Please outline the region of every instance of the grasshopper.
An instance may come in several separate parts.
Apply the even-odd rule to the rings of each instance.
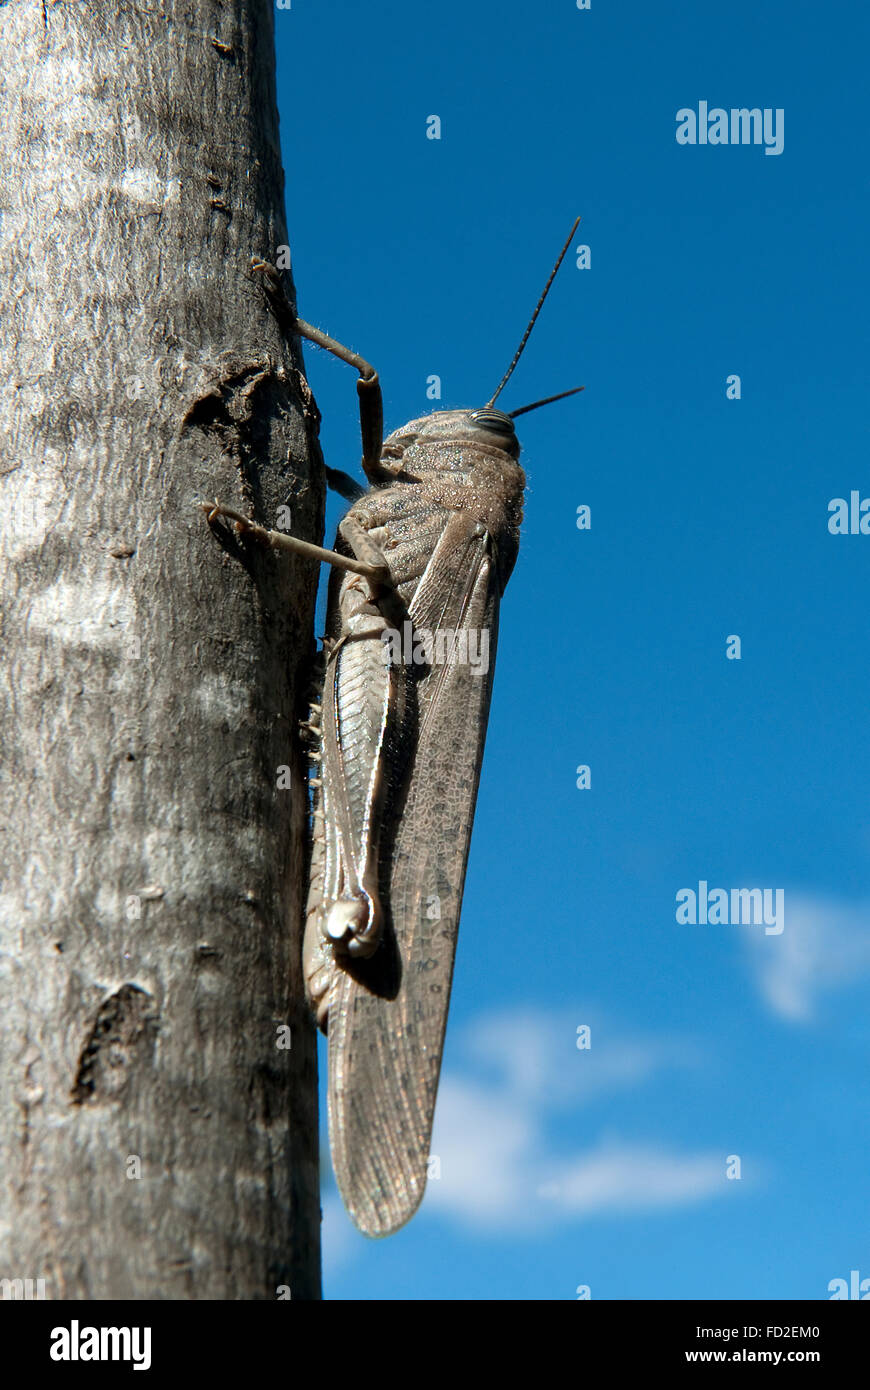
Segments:
[[[494,405],[519,359],[580,219],[576,219],[513,358],[493,397],[481,409],[437,411],[412,421],[383,439],[382,399],[377,373],[368,362],[295,315],[272,265],[254,259],[274,311],[285,327],[357,368],[363,469],[371,488],[364,490],[345,474],[327,468],[327,481],[352,502],[331,551],[262,527],[218,502],[204,505],[210,522],[222,517],[266,545],[326,562],[331,566],[322,697],[306,727],[316,736],[310,881],[303,954],[306,988],[319,1027],[328,1034],[328,1110],[333,1166],[345,1204],[356,1226],[371,1237],[393,1233],[413,1215],[424,1194],[463,888],[491,694],[500,599],[517,559],[525,482],[514,418],[583,389],[575,388],[505,414]]]

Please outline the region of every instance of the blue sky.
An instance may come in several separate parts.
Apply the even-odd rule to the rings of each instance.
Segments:
[[[327,1298],[573,1299],[582,1284],[597,1298],[820,1298],[853,1268],[870,1279],[870,1219],[866,1200],[870,951],[867,582],[870,536],[829,534],[829,500],[870,491],[867,463],[867,179],[860,157],[866,100],[867,10],[843,3],[704,6],[478,0],[429,6],[296,0],[275,15],[289,229],[301,314],[366,355],[381,372],[388,430],[428,410],[426,378],[442,377],[442,407],[483,405],[502,375],[574,215],[592,255],[588,271],[568,257],[501,405],[507,409],[583,382],[585,393],[518,421],[529,484],[520,558],[503,603],[493,709],[469,867],[433,1151],[443,1170],[407,1229],[377,1244],[353,1232],[324,1163],[324,1285]],[[784,928],[676,923],[676,893],[700,883],[784,889]],[[677,144],[676,112],[699,105],[783,109],[784,148]],[[327,461],[356,473],[359,452],[353,372],[308,350]],[[591,766],[591,789],[576,789],[577,765]],[[430,114],[442,118],[441,141],[425,138]],[[741,399],[725,399],[729,375],[741,376]],[[591,506],[591,530],[576,529],[579,505]],[[741,637],[741,660],[726,659],[728,636]],[[740,1156],[742,1177],[725,1178],[728,1155]],[[577,1050],[577,1026],[587,1024],[593,1046]]]

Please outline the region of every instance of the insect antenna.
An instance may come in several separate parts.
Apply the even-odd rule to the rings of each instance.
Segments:
[[[509,412],[507,412],[510,418],[515,418],[538,408],[581,392],[586,388],[582,385],[577,387],[540,400]]]
[[[500,394],[513,372],[519,360],[533,328],[539,313],[580,222],[581,218],[578,216],[575,221],[547,281],[516,352],[505,374],[491,399],[487,402],[487,406],[492,406]],[[534,408],[530,406],[523,408],[527,410]],[[554,396],[551,400],[559,398]],[[549,402],[539,402],[544,404]]]

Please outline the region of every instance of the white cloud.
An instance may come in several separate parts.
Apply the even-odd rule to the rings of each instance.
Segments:
[[[588,1009],[578,1010],[577,1016],[549,1011],[528,1009],[487,1014],[467,1028],[462,1038],[462,1050],[479,1070],[495,1074],[515,1099],[525,1097],[540,1105],[554,1108],[591,1100],[594,1096],[641,1084],[665,1067],[693,1067],[700,1062],[699,1050],[690,1040],[621,1036],[618,1029]],[[577,1026],[589,1025],[589,1048],[577,1048]]]
[[[497,1228],[500,1232],[528,1230],[571,1217],[581,1219],[597,1214],[688,1205],[726,1189],[724,1154],[686,1154],[657,1147],[608,1141],[589,1151],[558,1160],[549,1154],[542,1123],[543,1113],[527,1098],[520,1100],[510,1089],[494,1090],[450,1076],[442,1080],[431,1152],[440,1160],[441,1177],[430,1179],[424,1210],[447,1213],[476,1228]]]
[[[786,891],[784,929],[779,936],[767,936],[753,928],[743,929],[751,966],[763,997],[773,1012],[792,1021],[809,1022],[814,1016],[821,995],[870,976],[870,906],[850,905],[836,900],[810,897]]]
[[[446,1213],[474,1227],[513,1233],[605,1213],[676,1207],[700,1201],[726,1190],[723,1154],[684,1153],[611,1139],[585,1152],[554,1156],[545,1130],[548,1112],[584,1104],[599,1094],[642,1084],[663,1067],[698,1063],[694,1046],[667,1040],[617,1039],[606,1024],[592,1020],[592,1048],[578,1052],[575,1021],[545,1012],[486,1015],[465,1032],[464,1043],[473,1069],[489,1073],[486,1079],[449,1073],[442,1078],[431,1151],[440,1162],[440,1176],[431,1178],[423,1211]]]
[[[724,1154],[689,1155],[666,1151],[660,1148],[634,1145],[621,1146],[610,1143],[564,1166],[541,1189],[540,1196],[557,1204],[562,1210],[584,1215],[605,1212],[683,1206],[724,1191],[727,1183]]]

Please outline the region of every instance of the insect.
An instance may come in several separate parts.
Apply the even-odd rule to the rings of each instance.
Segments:
[[[465,874],[489,709],[500,600],[517,558],[525,482],[514,418],[584,389],[580,386],[505,414],[494,405],[517,364],[580,219],[576,219],[512,361],[493,396],[479,409],[438,411],[407,423],[383,440],[382,401],[377,374],[366,361],[296,316],[271,265],[255,260],[274,310],[287,327],[357,368],[365,491],[344,474],[327,469],[327,480],[352,502],[331,551],[262,527],[217,502],[205,506],[210,522],[221,516],[263,543],[330,563],[322,698],[307,726],[316,738],[311,867],[303,956],[306,987],[318,1024],[328,1035],[328,1104],[332,1160],[342,1197],[356,1227],[372,1237],[390,1234],[412,1217],[424,1193]]]

